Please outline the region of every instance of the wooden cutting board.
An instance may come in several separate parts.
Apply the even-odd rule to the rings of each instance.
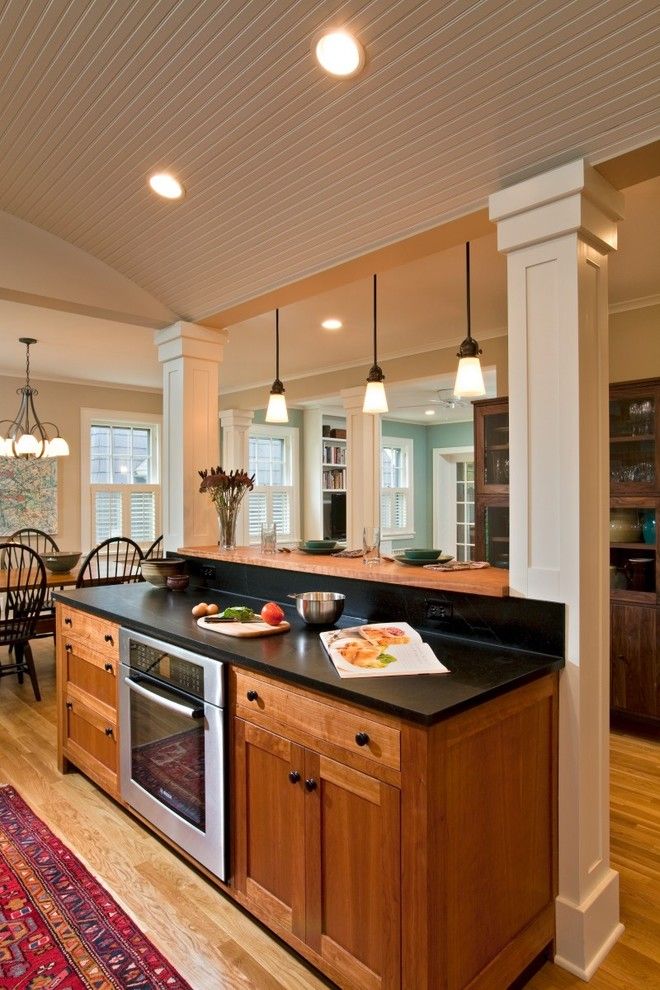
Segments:
[[[273,626],[261,621],[243,622],[209,622],[206,617],[201,617],[196,621],[199,627],[228,636],[240,638],[253,638],[284,633],[290,631],[290,625],[287,621],[283,621],[279,625]]]

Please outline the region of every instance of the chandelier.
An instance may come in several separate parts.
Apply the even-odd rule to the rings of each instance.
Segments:
[[[20,398],[19,411],[12,420],[0,420],[0,456],[9,457],[35,458],[64,456],[69,454],[69,447],[66,441],[60,436],[58,427],[54,423],[48,422],[42,423],[37,414],[34,404],[34,397],[38,394],[38,390],[30,384],[30,362],[29,347],[38,341],[33,338],[19,338],[19,342],[26,345],[26,383],[16,391]],[[53,437],[49,436],[46,427],[52,428]]]

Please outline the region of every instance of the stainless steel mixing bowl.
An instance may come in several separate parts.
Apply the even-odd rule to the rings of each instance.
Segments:
[[[315,591],[288,595],[288,597],[295,600],[298,613],[306,623],[316,625],[331,625],[336,622],[343,613],[345,602],[345,595],[339,593],[323,591]]]

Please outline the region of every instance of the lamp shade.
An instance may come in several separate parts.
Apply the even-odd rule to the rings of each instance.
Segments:
[[[45,455],[50,457],[67,456],[70,452],[68,443],[61,436],[57,436],[52,439],[53,440],[47,441]]]
[[[269,398],[265,419],[266,423],[288,423],[288,414],[284,392],[271,391]]]
[[[388,413],[388,405],[383,380],[379,381],[368,381],[366,387],[363,405],[363,412],[373,414]]]
[[[484,396],[486,392],[480,361],[478,356],[471,357],[460,357],[454,387],[454,395],[458,398],[474,398]]]
[[[36,456],[42,452],[42,444],[36,437],[28,433],[24,433],[15,441],[15,447],[17,455],[29,455]]]

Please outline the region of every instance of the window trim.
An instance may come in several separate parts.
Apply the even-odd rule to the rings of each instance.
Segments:
[[[144,427],[155,431],[154,446],[152,458],[152,469],[158,481],[143,485],[125,485],[127,495],[132,490],[150,490],[157,489],[156,536],[160,534],[160,525],[162,494],[161,461],[162,426],[162,415],[144,412],[137,413],[128,411],[82,407],[80,411],[81,432],[80,437],[80,489],[81,547],[85,553],[95,545],[92,530],[92,492],[100,490],[120,490],[120,485],[92,485],[90,478],[90,427],[96,423],[102,425]]]
[[[268,491],[285,490],[290,492],[291,506],[291,523],[292,533],[285,536],[278,534],[278,543],[281,539],[285,542],[296,542],[300,540],[300,470],[299,447],[299,431],[297,427],[271,424],[252,424],[248,430],[248,471],[249,469],[249,442],[251,438],[256,437],[283,438],[288,443],[291,471],[291,480],[289,485],[255,485],[253,490],[256,495],[264,491],[268,495]],[[246,530],[248,545],[253,546],[260,544],[260,537],[251,538],[249,531],[249,503],[246,507]],[[245,498],[249,500],[251,492]]]
[[[382,499],[384,494],[403,492],[407,498],[407,520],[405,528],[381,528],[381,538],[396,540],[414,538],[415,534],[414,470],[414,440],[406,437],[386,436],[381,438],[380,461],[380,499],[379,508],[382,515]],[[387,488],[383,485],[382,460],[382,452],[384,448],[398,448],[405,452],[408,484],[404,487],[398,488]]]

